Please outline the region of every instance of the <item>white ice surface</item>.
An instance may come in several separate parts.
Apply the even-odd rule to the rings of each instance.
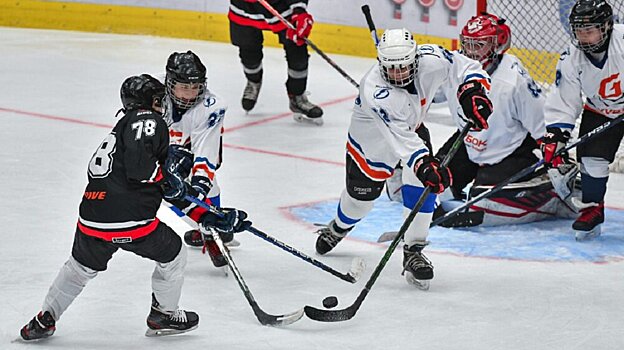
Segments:
[[[125,77],[142,73],[163,74],[166,60],[171,51],[194,50],[209,67],[209,87],[228,100],[230,106],[226,119],[224,163],[218,174],[223,191],[222,204],[247,210],[256,227],[341,271],[347,271],[352,258],[359,255],[369,264],[360,282],[351,286],[247,233],[237,236],[242,245],[233,251],[235,260],[260,306],[270,313],[285,313],[309,304],[319,307],[324,296],[337,295],[340,309],[352,304],[386,247],[346,239],[334,253],[322,258],[315,255],[312,228],[283,214],[282,207],[337,198],[342,188],[345,136],[355,89],[324,61],[312,53],[308,88],[312,102],[325,104],[325,126],[318,127],[296,124],[289,115],[285,90],[286,66],[282,50],[265,49],[265,79],[258,106],[246,116],[239,103],[245,81],[235,47],[226,44],[147,37],[0,28],[0,173],[2,226],[0,230],[0,349],[424,349],[622,349],[624,345],[624,263],[554,263],[475,258],[434,252],[428,256],[434,261],[436,276],[428,292],[417,291],[401,278],[401,251],[395,253],[353,320],[340,323],[320,323],[305,318],[285,329],[260,326],[232,277],[224,278],[199,251],[190,251],[181,306],[200,313],[200,328],[181,337],[145,338],[145,318],[149,311],[152,262],[120,250],[109,264],[109,270],[93,280],[57,324],[57,333],[49,340],[32,345],[12,343],[22,326],[39,311],[48,287],[70,252],[78,206],[86,181],[86,165],[92,153],[113,124],[119,104],[118,88]],[[374,60],[331,56],[358,81]],[[622,207],[622,175],[612,175],[606,204]],[[438,147],[453,130],[443,115],[440,122],[429,123],[435,143]],[[161,215],[182,233],[186,228],[166,210]]]

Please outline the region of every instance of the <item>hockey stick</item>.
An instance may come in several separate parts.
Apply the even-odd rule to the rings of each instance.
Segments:
[[[431,222],[430,227],[438,225],[450,219],[459,213],[467,209],[473,204],[498,192],[503,189],[503,187],[520,179],[532,173],[545,163],[543,159],[540,159],[539,161],[528,167],[523,169],[514,175],[476,196],[472,198],[462,205],[457,207]],[[554,154],[553,158],[557,157],[582,144],[614,126],[620,123],[624,120],[624,114],[614,119],[608,121],[586,134],[580,137],[574,142],[561,149]],[[386,232],[379,237],[378,242],[385,242],[391,240],[396,234],[393,232]]]
[[[249,288],[246,284],[240,272],[234,262],[228,249],[221,240],[219,233],[211,229],[211,233],[214,238],[215,242],[223,253],[226,260],[239,286],[258,320],[262,325],[275,326],[282,326],[291,324],[299,320],[303,317],[304,311],[301,309],[287,314],[277,315],[272,315],[265,312],[261,309],[255,300]],[[199,229],[204,230],[201,224]]]
[[[307,45],[308,45],[315,51],[329,64],[335,69],[356,88],[359,88],[359,84],[352,78],[339,66],[320,49],[308,38],[303,38]],[[274,16],[278,19],[290,29],[292,30],[296,30],[293,24],[288,21],[276,10],[265,0],[258,0],[258,2],[270,12]]]
[[[430,186],[426,186],[423,192],[413,208],[403,223],[397,235],[387,249],[381,260],[373,272],[371,276],[353,304],[344,309],[338,310],[326,310],[320,309],[310,306],[304,306],[306,316],[314,320],[324,322],[335,322],[348,320],[355,316],[365,298],[368,294],[387,263],[415,217],[421,209],[432,190]],[[440,166],[447,166],[459,148],[463,143],[464,138],[472,126],[472,123],[468,123],[454,142],[448,152]]]
[[[372,39],[376,47],[379,43],[379,39],[377,35],[376,28],[371,15],[369,6],[364,4],[361,8],[361,9],[364,15],[371,34]]]
[[[250,227],[246,230],[258,237],[307,262],[347,282],[354,283],[359,279],[365,267],[364,261],[360,258],[353,258],[350,270],[346,273],[342,273],[311,257],[281,241],[253,227]],[[211,206],[195,197],[187,195],[185,199],[194,203],[208,210],[217,215],[223,216],[224,214],[216,208]]]

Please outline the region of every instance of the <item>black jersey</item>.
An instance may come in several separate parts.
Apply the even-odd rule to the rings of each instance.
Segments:
[[[286,27],[278,18],[274,16],[259,3],[254,0],[231,0],[228,16],[229,20],[240,25],[254,27],[263,30],[270,30],[277,33],[286,29]],[[268,3],[284,17],[287,19],[294,13],[300,11],[306,11],[308,0],[268,0]]]
[[[104,139],[91,158],[88,169],[88,183],[80,206],[78,227],[83,233],[110,241],[128,241],[147,235],[155,229],[158,224],[156,214],[162,199],[161,183],[164,178],[160,167],[166,160],[169,141],[168,128],[162,117],[149,110],[132,110],[121,118],[110,133]]]

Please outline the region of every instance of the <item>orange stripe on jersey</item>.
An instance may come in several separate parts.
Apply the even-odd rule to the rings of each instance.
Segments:
[[[476,79],[476,81],[480,82],[486,89],[488,91],[490,91],[491,87],[491,86],[487,79],[483,78],[484,79]]]
[[[382,181],[392,176],[386,172],[382,171],[375,170],[370,167],[366,161],[353,147],[350,143],[347,143],[347,149],[348,153],[358,165],[359,169],[372,179],[379,181]]]
[[[426,104],[426,98],[422,98],[420,102],[421,106],[425,106]]]
[[[214,172],[212,172],[206,164],[200,163],[198,163],[193,166],[193,174],[195,174],[199,171],[206,173],[206,174],[211,181],[214,179]]]

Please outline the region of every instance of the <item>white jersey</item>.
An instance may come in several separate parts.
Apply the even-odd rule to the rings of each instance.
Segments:
[[[615,24],[605,58],[600,62],[591,59],[582,51],[572,45],[566,51],[561,54],[556,73],[555,86],[546,99],[545,110],[546,125],[562,128],[574,128],[576,118],[580,115],[582,108],[601,114],[609,118],[615,118],[624,113],[624,24]],[[583,107],[583,93],[587,98]]]
[[[456,91],[461,83],[471,80],[478,80],[489,89],[489,77],[477,62],[434,45],[421,45],[418,50],[419,60],[418,72],[414,82],[415,90],[411,94],[407,89],[394,87],[383,79],[377,64],[370,69],[361,81],[359,90],[350,124],[347,145],[347,152],[358,165],[361,171],[374,181],[382,181],[390,177],[399,161],[410,167],[419,159],[430,153],[415,131],[423,122],[437,90],[444,85],[448,85],[448,89]]]
[[[225,114],[227,107],[219,97],[207,91],[202,103],[197,104],[183,114],[179,120],[175,120],[169,129],[170,139],[170,144],[186,145],[190,144],[194,157],[194,163],[192,171],[192,182],[199,181],[206,183],[207,178],[208,184],[211,188],[215,180],[215,173],[221,162],[221,139],[223,131],[223,125]]]
[[[489,128],[481,131],[469,131],[464,140],[469,158],[472,162],[482,165],[488,165],[497,164],[517,149],[524,141],[529,132],[534,139],[540,138],[545,134],[545,127],[543,111],[544,98],[539,87],[526,71],[517,57],[509,54],[504,54],[496,70],[491,75],[492,85],[489,97],[493,105],[493,113],[488,119]],[[462,109],[455,96],[456,90],[445,86],[441,92],[444,98],[448,99],[450,112],[458,128],[462,129],[466,124]],[[436,97],[436,102],[441,102],[439,93]]]

